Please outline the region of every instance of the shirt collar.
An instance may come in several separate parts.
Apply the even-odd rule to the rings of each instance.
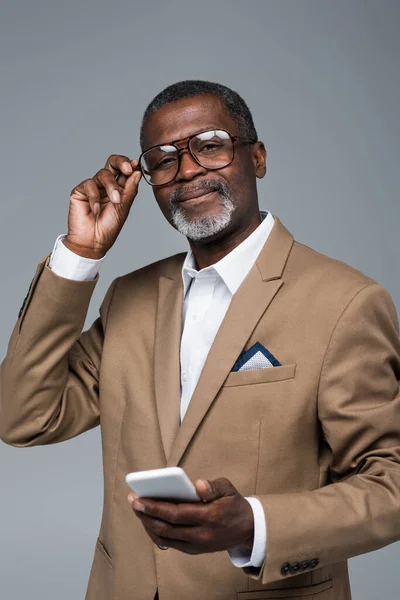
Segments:
[[[199,271],[197,270],[194,256],[190,248],[182,267],[182,276],[184,288],[184,298],[188,290],[192,279],[198,276],[205,277],[209,276],[215,278],[218,276],[222,279],[232,295],[235,293],[254,264],[261,250],[265,244],[274,225],[274,218],[270,212],[260,211],[262,222],[246,239],[218,262]]]

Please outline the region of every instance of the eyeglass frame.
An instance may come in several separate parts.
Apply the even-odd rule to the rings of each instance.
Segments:
[[[235,142],[239,142],[247,144],[254,144],[259,140],[247,140],[234,135],[222,128],[207,128],[205,129],[194,133],[189,136],[170,142],[157,144],[147,149],[141,153],[138,159],[138,166],[142,174],[145,181],[152,187],[162,187],[173,182],[181,167],[181,151],[188,151],[192,158],[197,164],[208,171],[216,171],[227,167],[233,162],[235,155]],[[209,168],[202,165],[196,157],[195,157],[190,149],[190,143],[191,139],[199,135],[210,131],[222,131],[228,134],[232,142],[232,158],[229,163],[221,167]],[[169,181],[162,184],[153,184],[149,182],[143,172],[141,161],[142,157],[148,152],[161,146],[174,146],[178,152],[178,165],[176,175]],[[182,148],[178,148],[175,144],[182,142],[186,142],[187,139],[187,143]]]

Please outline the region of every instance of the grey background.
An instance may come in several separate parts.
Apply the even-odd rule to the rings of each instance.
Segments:
[[[1,109],[0,113],[1,231],[0,240],[1,274],[0,351],[4,357],[9,336],[38,260],[51,251],[56,236],[65,231],[69,194],[73,187],[96,172],[111,153],[138,154],[138,133],[142,112],[152,97],[168,84],[189,77],[222,82],[242,94],[252,109],[259,135],[269,149],[268,175],[259,185],[260,205],[278,215],[300,241],[353,265],[386,286],[400,308],[398,175],[399,169],[399,2],[392,0],[286,0],[242,2],[106,1],[2,0],[0,12]],[[99,430],[92,431],[61,445],[19,450],[0,444],[0,598],[18,600],[25,598],[69,600],[84,597],[102,508],[102,481]],[[89,312],[87,325],[94,319],[105,291],[113,277],[187,247],[185,239],[171,229],[156,206],[149,187],[144,182],[121,237],[107,258]],[[349,561],[354,600],[396,599],[400,585],[400,543]]]

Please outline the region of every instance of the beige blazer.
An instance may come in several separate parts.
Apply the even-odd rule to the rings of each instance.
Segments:
[[[400,345],[396,313],[388,292],[361,273],[296,242],[278,219],[255,265],[237,291],[212,346],[183,423],[179,426],[180,380],[179,354],[183,297],[181,273],[184,254],[173,256],[114,280],[104,300],[100,316],[88,331],[81,333],[95,282],[77,282],[58,277],[47,267],[48,256],[39,265],[13,334],[1,370],[0,433],[5,442],[21,447],[60,442],[101,424],[104,469],[104,509],[87,592],[87,600],[152,600],[158,587],[161,600],[260,600],[276,598],[335,600],[351,599],[346,559],[400,540]],[[226,552],[192,556],[172,550],[163,551],[154,546],[128,504],[125,473],[174,465],[181,465],[192,479],[228,477],[244,496],[257,496],[265,510],[267,525],[267,559],[260,571],[233,567]],[[239,354],[259,340],[282,362],[282,367],[230,373]]]

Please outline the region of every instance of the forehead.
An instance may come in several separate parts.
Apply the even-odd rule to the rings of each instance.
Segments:
[[[214,96],[199,95],[194,97],[180,100],[166,105],[148,117],[144,125],[144,134],[145,148],[168,142],[185,138],[193,133],[209,128],[216,128],[225,129],[234,136],[238,134],[238,127],[236,123],[228,114],[220,99]]]

